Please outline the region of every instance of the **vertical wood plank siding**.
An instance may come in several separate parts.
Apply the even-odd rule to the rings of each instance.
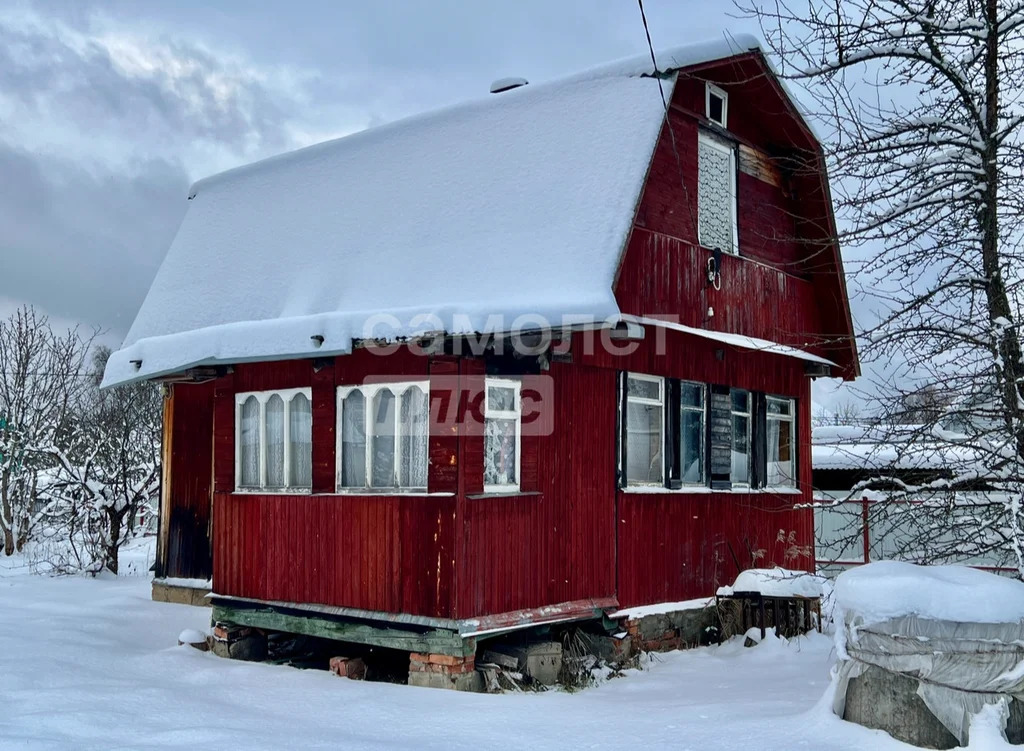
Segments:
[[[550,370],[554,388],[554,433],[525,439],[534,443],[537,463],[537,494],[474,498],[466,501],[465,524],[467,545],[457,579],[459,587],[459,618],[614,594],[615,421],[615,371],[555,363]]]
[[[212,383],[202,384],[181,384],[172,386],[171,418],[172,432],[170,451],[169,484],[166,541],[163,576],[206,579],[211,575],[211,544],[209,533],[211,510],[214,388]]]

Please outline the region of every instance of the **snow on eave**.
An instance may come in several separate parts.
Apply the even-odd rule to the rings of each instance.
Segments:
[[[625,322],[658,327],[697,336],[744,349],[791,357],[832,367],[837,367],[836,363],[825,358],[797,348],[750,336],[710,330],[686,325],[652,317],[638,316],[630,314],[620,314],[619,319]]]

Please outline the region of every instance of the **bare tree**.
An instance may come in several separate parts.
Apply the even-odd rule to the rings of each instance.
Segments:
[[[40,473],[50,465],[51,450],[70,429],[70,417],[88,383],[83,366],[93,337],[83,337],[76,328],[60,335],[52,331],[46,317],[39,315],[30,307],[23,307],[0,323],[0,531],[3,535],[4,554],[11,555],[23,547],[41,516],[37,501],[36,488]]]
[[[73,426],[62,443],[54,448],[52,478],[42,494],[47,499],[52,518],[59,520],[65,545],[61,553],[70,568],[118,572],[118,555],[122,545],[141,531],[134,524],[141,510],[151,510],[159,495],[162,395],[159,387],[148,383],[131,384],[103,391],[98,388],[110,350],[106,347],[97,347],[93,359],[95,377],[72,418]]]
[[[918,486],[901,486],[906,495],[930,493],[927,506],[895,506],[907,522],[908,545],[925,558],[1003,555],[1024,578],[1024,369],[1020,343],[1021,251],[1020,213],[1024,204],[1024,106],[1024,2],[987,0],[841,0],[835,3],[741,0],[741,10],[758,19],[785,77],[802,82],[816,103],[817,114],[827,129],[825,137],[843,243],[859,248],[867,259],[857,271],[857,281],[879,308],[878,322],[864,333],[863,356],[890,364],[891,380],[884,384],[882,402],[892,425],[907,407],[906,396],[926,384],[949,399],[948,406],[916,410],[923,425],[899,445],[905,456],[930,456],[944,475]],[[957,493],[983,489],[965,501]]]

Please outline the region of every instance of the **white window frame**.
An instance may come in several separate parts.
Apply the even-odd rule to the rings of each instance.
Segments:
[[[295,396],[301,394],[309,401],[312,413],[311,387],[245,392],[235,393],[235,492],[272,494],[277,493],[311,493],[311,487],[290,486],[291,475],[290,428],[290,417],[291,403]],[[273,396],[279,396],[284,404],[284,434],[284,487],[266,488],[267,464],[266,406]],[[241,432],[242,406],[251,397],[255,397],[259,405],[258,429],[259,435],[259,486],[240,486],[241,468]],[[311,452],[312,450],[312,430],[311,432]]]
[[[521,381],[515,379],[495,377],[485,377],[484,386],[484,454],[486,463],[486,423],[489,418],[508,420],[512,418],[515,422],[515,474],[516,482],[512,484],[484,484],[484,493],[512,493],[519,492],[522,480],[521,475],[521,452],[522,444],[521,427],[522,415],[521,392]],[[514,393],[514,410],[499,410],[491,408],[489,402],[489,391],[490,387],[512,389]]]
[[[765,394],[765,445],[764,449],[765,463],[765,487],[773,489],[796,489],[798,484],[797,474],[797,456],[796,452],[797,444],[795,412],[796,408],[795,399]],[[780,484],[768,485],[767,481],[768,445],[768,428],[767,424],[769,421],[788,422],[790,426],[791,449],[793,453],[792,464],[794,472],[788,484]],[[773,401],[788,404],[789,408],[789,415],[772,414],[768,406]]]
[[[412,381],[390,382],[342,386],[336,389],[336,446],[335,489],[338,494],[374,495],[405,493],[422,495],[428,492],[428,486],[399,486],[402,453],[400,429],[401,401],[403,393],[414,387],[421,389],[427,396],[429,420],[430,388],[429,380]],[[371,485],[372,479],[373,438],[372,403],[377,394],[385,390],[390,391],[395,398],[394,450],[395,486],[376,487]],[[362,486],[342,486],[343,438],[343,405],[345,397],[356,391],[362,392],[364,400],[365,472],[366,484]],[[428,470],[427,485],[429,485],[429,425],[427,449]]]
[[[730,144],[724,143],[722,139],[704,132],[698,132],[699,145],[704,144],[729,156],[729,179],[731,199],[730,204],[730,218],[732,233],[732,249],[722,249],[723,252],[739,255],[738,218],[737,213],[738,207],[736,149]],[[709,248],[700,236],[700,227],[699,216],[700,208],[698,204],[698,242],[702,247]],[[700,180],[699,167],[698,168],[698,181]]]
[[[723,128],[727,128],[728,118],[728,93],[721,88],[709,82],[706,82],[705,103],[705,115],[708,121],[715,123]],[[722,118],[720,122],[711,118],[711,109],[710,105],[712,95],[716,96],[722,100]]]
[[[625,390],[627,417],[625,418],[627,447],[625,474],[627,488],[644,487],[665,487],[666,476],[668,467],[665,454],[666,432],[666,390],[664,377],[637,373],[627,372]],[[662,479],[661,483],[635,480],[629,478],[628,435],[628,407],[630,403],[642,404],[660,407],[662,418],[659,453],[662,465]],[[658,383],[659,395],[657,399],[645,397],[630,396],[629,391],[629,379]]]
[[[753,442],[754,428],[753,424],[754,414],[754,392],[746,389],[730,388],[730,452],[732,452],[733,443],[735,435],[732,424],[732,417],[737,416],[746,417],[747,429],[746,433],[747,455],[747,482],[732,482],[731,471],[730,472],[730,482],[733,488],[744,488],[749,489],[753,488],[753,465],[754,449]],[[741,391],[747,395],[747,408],[746,412],[734,410],[732,403],[732,391]]]
[[[680,410],[679,435],[677,439],[678,449],[680,453],[679,461],[680,473],[680,480],[683,486],[688,488],[699,487],[705,487],[709,484],[708,473],[708,446],[707,435],[708,413],[708,400],[707,385],[701,382],[680,379],[680,390],[684,385],[697,386],[701,395],[701,407],[695,407],[684,404],[680,394]],[[701,434],[700,438],[701,454],[701,479],[696,482],[687,482],[681,479],[685,469],[682,464],[682,449],[683,445],[682,416],[684,412],[697,413],[701,415]]]

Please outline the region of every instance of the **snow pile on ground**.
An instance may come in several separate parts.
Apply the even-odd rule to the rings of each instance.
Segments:
[[[854,568],[841,574],[835,582],[836,608],[857,614],[864,623],[874,623],[891,618],[908,615],[935,620],[983,623],[1016,623],[1024,619],[1024,583],[975,569],[956,565],[924,566],[894,561],[882,561]]]
[[[826,593],[828,585],[827,580],[823,577],[803,571],[798,571],[778,567],[770,569],[750,569],[740,572],[733,585],[720,587],[716,593],[720,596],[731,596],[737,593],[757,592],[764,596],[779,597],[821,597]]]
[[[529,748],[536,750],[660,748],[735,750],[895,751],[906,747],[885,735],[837,719],[821,699],[833,660],[831,640],[816,634],[790,642],[773,638],[755,649],[744,649],[739,639],[717,647],[653,656],[644,668],[580,693],[478,695],[340,679],[327,673],[267,664],[233,662],[176,643],[182,630],[209,628],[209,609],[150,601],[148,580],[142,577],[98,579],[33,577],[10,565],[0,575],[0,641],[4,652],[0,693],[0,747],[28,751],[77,749],[316,748],[375,749]]]

